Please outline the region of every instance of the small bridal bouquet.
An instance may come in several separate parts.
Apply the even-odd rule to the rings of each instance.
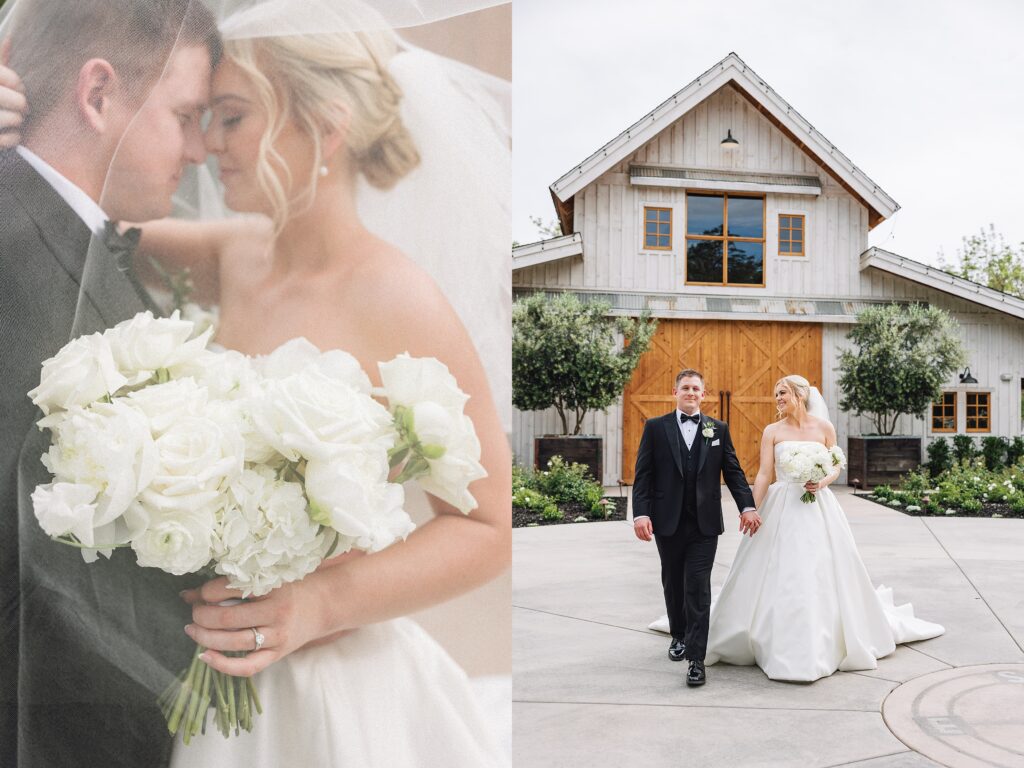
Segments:
[[[42,365],[40,384],[28,394],[45,415],[37,424],[51,432],[51,447],[41,459],[54,478],[33,491],[34,514],[45,532],[59,542],[80,548],[87,563],[118,548],[132,548],[139,566],[159,568],[173,574],[221,574],[246,597],[263,595],[285,583],[302,579],[329,556],[353,550],[378,551],[407,536],[415,527],[404,508],[403,482],[416,479],[424,489],[468,514],[477,505],[467,486],[485,476],[474,426],[463,410],[467,399],[446,367],[436,359],[401,356],[378,365],[383,386],[375,389],[354,356],[339,350],[323,352],[304,339],[294,339],[263,358],[207,349],[213,327],[201,329],[178,313],[163,319],[146,312],[109,330],[73,340]],[[262,710],[251,679],[234,678],[212,670],[198,659],[198,647],[190,667],[160,699],[171,731],[187,741],[206,725],[209,707],[222,734],[251,728],[253,714]]]
[[[791,444],[782,450],[779,462],[780,468],[786,475],[803,484],[820,481],[832,473],[835,467],[842,468],[846,466],[846,457],[838,446],[828,448],[820,443],[800,442]],[[806,490],[800,498],[805,503],[812,503],[816,500],[814,493]]]

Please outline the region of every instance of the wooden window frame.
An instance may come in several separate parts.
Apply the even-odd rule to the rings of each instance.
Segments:
[[[943,391],[940,398],[944,398],[948,395],[952,395],[952,410],[953,428],[939,428],[935,427],[935,420],[936,416],[935,409],[937,405],[944,409],[946,406],[945,402],[937,401],[932,403],[930,416],[931,420],[931,432],[939,434],[944,433],[948,434],[957,432],[958,418],[958,401],[959,399],[957,391]],[[939,418],[944,420],[945,412]]]
[[[661,205],[651,205],[643,204],[642,232],[642,250],[665,251],[671,251],[673,246],[674,236],[674,211],[671,206]],[[668,246],[653,246],[647,244],[647,238],[646,225],[648,222],[647,215],[648,211],[669,211],[669,221]],[[655,237],[664,236],[656,234]],[[658,220],[656,223],[662,223]]]
[[[686,190],[686,218],[684,232],[684,247],[682,251],[684,262],[684,285],[742,288],[762,288],[766,286],[767,261],[766,239],[767,229],[767,198],[765,194],[735,193],[701,190]],[[688,280],[688,244],[690,240],[720,241],[723,246],[723,282],[700,282]],[[758,243],[762,244],[762,280],[760,284],[744,283],[728,283],[728,250],[727,245],[728,241]],[[722,236],[693,235],[689,234],[688,220],[690,208],[689,201],[691,195],[705,196],[723,196],[723,232]],[[762,203],[762,238],[732,237],[728,236],[728,202],[730,198],[760,199]]]
[[[806,214],[779,213],[778,244],[778,255],[784,257],[806,257]],[[783,238],[782,217],[801,220],[799,230],[802,235],[800,242],[800,251],[795,251],[783,252],[781,247],[783,242],[787,242],[791,248],[794,242],[792,239],[792,232],[797,230],[792,225],[786,229],[790,234],[789,238]]]
[[[992,392],[965,392],[965,432],[970,433],[992,433]],[[969,400],[973,396],[986,398],[987,413],[986,420],[986,427],[982,428],[976,427],[971,429],[967,424],[967,420],[971,418],[971,407],[978,409],[981,404],[976,402],[972,407]],[[980,419],[976,414],[975,419]]]

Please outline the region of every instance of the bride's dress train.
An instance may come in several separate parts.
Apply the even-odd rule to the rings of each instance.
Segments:
[[[195,768],[311,766],[346,768],[431,768],[436,765],[457,768],[490,768],[509,764],[492,735],[491,726],[475,700],[464,672],[424,630],[412,620],[403,618],[360,628],[324,645],[302,649],[273,664],[255,678],[264,713],[255,717],[253,730],[226,739],[213,727],[187,745],[176,743],[170,768]]]
[[[877,660],[893,652],[896,644],[928,639],[943,634],[943,626],[915,618],[911,604],[895,606],[891,589],[881,586],[875,589],[860,558],[848,522],[834,494],[827,488],[817,491],[815,503],[802,503],[803,485],[779,473],[779,450],[786,441],[775,445],[777,481],[770,486],[759,511],[763,525],[753,537],[743,537],[725,584],[711,610],[706,665],[720,661],[737,665],[759,665],[770,679],[810,682],[835,672],[876,669]],[[658,620],[650,628],[665,631],[668,623]]]

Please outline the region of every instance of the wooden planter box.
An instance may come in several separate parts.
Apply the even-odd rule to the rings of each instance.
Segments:
[[[535,437],[534,444],[535,469],[546,470],[548,461],[554,456],[561,456],[567,464],[574,462],[586,465],[594,479],[603,483],[603,437],[589,435],[567,436],[551,436]]]
[[[916,437],[869,436],[871,437],[848,437],[848,484],[859,488],[869,488],[879,485],[894,485],[899,481],[900,477],[920,466],[922,453],[922,438]]]

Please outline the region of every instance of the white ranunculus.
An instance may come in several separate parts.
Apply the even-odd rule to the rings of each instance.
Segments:
[[[228,490],[229,501],[222,515],[221,524],[214,546],[217,572],[229,577],[229,586],[242,590],[244,596],[265,594],[282,584],[298,580],[317,568],[334,537],[309,518],[307,501],[300,484],[278,479],[272,471],[264,467],[244,470]]]
[[[339,532],[339,552],[354,548],[377,552],[400,538],[404,539],[415,527],[404,509],[404,491],[401,486],[387,481],[388,464],[385,452],[349,450],[341,452],[326,460],[309,460],[305,470],[305,485],[314,520]]]
[[[476,500],[468,490],[469,484],[488,475],[479,462],[481,447],[471,420],[460,411],[449,410],[434,402],[421,402],[412,407],[413,427],[417,437],[424,446],[440,446],[443,450],[439,458],[428,458],[429,472],[417,479],[425,490],[467,514],[478,506]]]
[[[338,446],[372,446],[386,450],[394,444],[395,438],[391,417],[387,410],[368,395],[311,365],[287,378],[266,381],[261,401],[254,407],[254,421],[266,441],[289,460],[308,459],[326,459]]]
[[[162,515],[154,519],[131,543],[140,566],[157,568],[176,575],[196,572],[209,563],[212,556],[212,544],[215,519],[211,512],[203,510]]]
[[[131,376],[137,373],[151,374],[160,369],[172,369],[186,364],[204,351],[212,331],[209,329],[193,338],[195,330],[193,323],[182,319],[177,311],[167,318],[155,318],[149,311],[140,313],[108,330],[104,334],[109,340],[115,362],[123,374]]]
[[[459,387],[454,377],[443,363],[434,358],[414,358],[404,353],[389,362],[378,364],[385,394],[392,409],[397,405],[412,406],[420,402],[434,402],[448,409],[455,410],[461,413],[468,397]]]
[[[238,430],[233,428],[229,419],[216,419],[211,412],[217,404],[209,404],[206,415],[181,418],[154,441],[158,454],[157,469],[148,487],[142,493],[140,499],[152,515],[160,515],[216,508],[223,500],[220,494],[243,469],[244,443]]]
[[[39,386],[27,394],[45,415],[56,409],[68,409],[74,406],[86,406],[108,395],[112,395],[121,387],[139,382],[125,376],[116,365],[111,347],[107,338],[99,333],[76,338],[63,347],[55,356],[43,362]]]
[[[192,378],[182,378],[159,384],[152,384],[127,395],[126,401],[145,415],[149,421],[153,435],[157,437],[183,418],[200,415],[206,407],[208,400],[208,393],[205,387],[200,387]]]
[[[100,490],[96,503],[95,528],[110,523],[122,515],[139,493],[149,485],[157,470],[158,452],[151,434],[149,422],[143,413],[120,398],[110,403],[97,403],[87,408],[72,408],[60,423],[53,427],[51,448],[42,458],[44,464],[55,477],[55,481],[88,485]]]
[[[98,494],[98,488],[88,484],[59,482],[37,486],[31,495],[34,513],[40,525],[48,535],[55,537],[71,534],[81,543],[91,547],[94,542],[94,521],[96,509],[95,500]]]

